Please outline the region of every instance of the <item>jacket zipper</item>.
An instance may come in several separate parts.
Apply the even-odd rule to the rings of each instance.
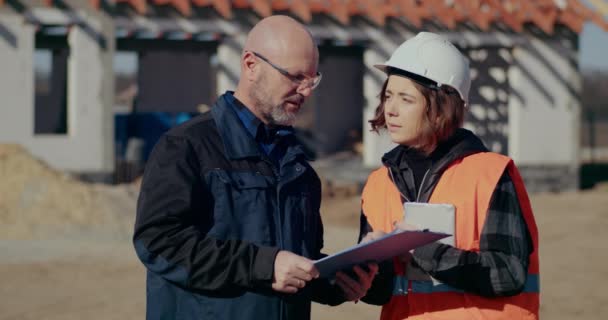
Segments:
[[[273,162],[265,157],[264,156],[264,161],[269,164],[272,169],[276,182],[276,193],[277,209],[276,213],[279,225],[277,226],[278,236],[278,245],[280,249],[284,249],[283,238],[282,221],[281,212],[280,189],[280,181],[281,181],[279,169],[275,168],[275,166]]]
[[[406,196],[402,193],[395,181],[392,169],[389,165],[388,170],[389,168],[390,178],[392,182],[393,183],[400,194],[406,201],[407,202],[411,202],[411,200]]]
[[[388,167],[389,172],[391,181],[396,187],[401,196],[407,201],[405,202],[412,202],[409,198],[402,193],[398,186],[395,182],[394,175],[391,167]],[[419,202],[420,200],[421,191],[423,190],[424,183],[429,172],[430,172],[430,168],[428,169],[427,169],[424,175],[420,185],[420,189],[418,190],[416,198],[416,202]]]
[[[424,183],[428,174],[430,170],[430,169],[431,168],[427,169],[424,175],[420,185],[420,189],[418,190],[416,198],[416,202],[419,202],[421,192],[423,189]],[[401,195],[407,202],[411,202],[401,191],[395,182],[394,176],[391,167],[387,168],[389,169],[390,177],[393,183],[396,187],[398,191]],[[411,292],[412,282],[413,281],[408,279],[408,293]]]
[[[422,192],[427,175],[429,173],[430,169],[431,168],[427,169],[425,173],[421,182],[420,187],[417,193],[416,202],[420,202],[420,196]]]
[[[265,156],[263,156],[263,160],[270,165],[271,168],[276,181],[276,193],[277,209],[275,213],[277,217],[278,223],[277,229],[278,233],[278,246],[280,250],[284,250],[283,240],[283,236],[281,212],[280,189],[280,169],[275,168],[275,166],[273,162]],[[281,299],[279,302],[279,319],[284,319],[284,303]]]

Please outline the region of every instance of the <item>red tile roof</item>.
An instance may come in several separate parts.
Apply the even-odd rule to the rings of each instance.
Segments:
[[[344,25],[349,23],[352,16],[363,16],[380,26],[384,25],[388,17],[401,18],[420,28],[424,20],[435,20],[450,29],[455,28],[457,23],[469,21],[482,30],[488,30],[492,23],[502,23],[517,32],[521,32],[525,24],[531,23],[551,35],[556,24],[563,24],[579,34],[582,30],[584,23],[590,21],[608,31],[608,21],[600,14],[586,6],[579,0],[454,0],[450,1],[442,0],[231,0],[114,0],[115,3],[127,3],[139,14],[146,14],[149,5],[169,5],[186,17],[191,16],[193,7],[207,7],[212,8],[225,18],[232,18],[232,9],[250,9],[260,16],[265,17],[279,11],[288,11],[305,22],[310,22],[313,14],[329,14]],[[101,0],[87,0],[95,7],[99,8]],[[54,0],[44,0],[50,6]],[[593,2],[606,4],[606,0]],[[562,8],[557,3],[566,4]],[[6,0],[0,0],[1,5]]]

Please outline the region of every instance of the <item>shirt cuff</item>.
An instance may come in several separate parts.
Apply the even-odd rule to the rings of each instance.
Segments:
[[[446,245],[438,242],[435,242],[416,248],[413,253],[412,256],[415,262],[425,271],[430,273],[430,272],[434,271],[435,267],[435,258],[436,252],[442,247]]]

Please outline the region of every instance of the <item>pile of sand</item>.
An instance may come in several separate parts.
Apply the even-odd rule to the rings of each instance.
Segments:
[[[92,237],[101,236],[121,239],[130,236],[135,210],[136,187],[127,185],[117,186],[108,186],[83,183],[61,172],[52,169],[40,160],[36,159],[19,145],[0,145],[0,206],[0,237],[4,239],[28,239],[83,236]]]

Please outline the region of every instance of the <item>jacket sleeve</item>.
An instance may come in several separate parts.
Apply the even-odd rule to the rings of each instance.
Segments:
[[[242,240],[228,240],[224,241],[207,236],[194,222],[205,214],[210,221],[213,213],[204,211],[212,207],[210,196],[202,180],[199,159],[186,137],[165,135],[157,143],[147,163],[137,206],[137,214],[133,239],[135,249],[138,256],[148,270],[188,290],[220,290],[237,287],[243,288],[266,287],[271,286],[274,269],[274,262],[278,249],[274,248],[257,246]]]
[[[415,263],[432,276],[448,285],[487,297],[508,296],[520,293],[523,289],[526,281],[529,256],[533,250],[531,238],[521,210],[513,182],[506,171],[494,190],[480,239],[480,252],[475,252],[462,250],[440,243],[433,243],[414,250],[413,257]]]

